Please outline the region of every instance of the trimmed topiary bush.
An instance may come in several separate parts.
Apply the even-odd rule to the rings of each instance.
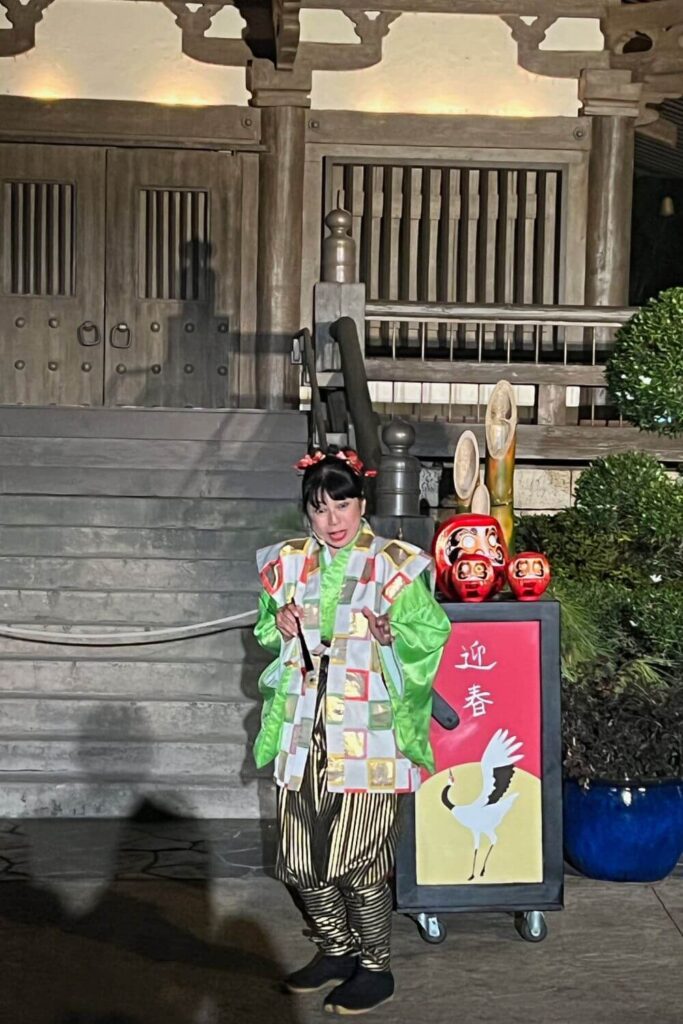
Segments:
[[[683,433],[683,287],[663,291],[656,299],[651,299],[617,334],[614,350],[607,363],[606,374],[609,392],[621,415],[642,429],[655,431],[660,434],[674,436]]]

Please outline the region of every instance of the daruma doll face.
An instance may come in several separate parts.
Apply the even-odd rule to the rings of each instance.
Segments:
[[[535,552],[524,552],[512,558],[507,569],[508,580],[512,591],[517,599],[524,601],[537,600],[547,588],[551,579],[551,572],[549,562],[545,555]]]
[[[496,583],[494,568],[490,560],[482,555],[474,555],[462,554],[451,568],[450,575],[450,586],[459,599],[466,602],[481,602],[491,595],[495,587]]]
[[[458,559],[464,556],[478,556],[488,561],[493,568],[494,578],[493,594],[501,589],[505,581],[505,566],[509,555],[498,523],[493,517],[472,513],[466,513],[452,517],[442,524],[434,539],[433,550],[436,566],[439,589],[447,596],[453,599],[457,595],[454,586],[457,576],[450,572]]]

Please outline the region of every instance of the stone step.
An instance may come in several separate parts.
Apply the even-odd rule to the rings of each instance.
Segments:
[[[29,774],[7,773],[0,788],[0,817],[10,818],[95,817],[130,818],[143,800],[151,798],[157,808],[180,817],[213,818],[273,818],[275,813],[275,786],[269,779],[253,779],[240,782],[233,779],[229,785],[225,781],[205,780],[200,777],[172,777],[150,781],[137,779],[101,781],[50,773]]]
[[[213,499],[225,498],[264,499],[290,502],[299,498],[300,485],[288,462],[284,460],[280,465],[287,468],[266,471],[255,469],[248,472],[207,471],[199,470],[88,468],[69,466],[67,473],[64,467],[16,466],[0,467],[0,494],[144,497],[199,497]]]
[[[174,591],[144,591],[62,590],[0,589],[0,622],[7,623],[20,621],[43,625],[49,622],[64,625],[88,624],[93,625],[124,625],[130,628],[148,626],[169,626],[211,620],[252,609],[257,606],[259,592],[258,581],[254,573],[253,587],[230,592]]]
[[[66,627],[106,633],[145,627],[183,625],[257,608],[259,588],[254,561],[255,548],[303,532],[298,504],[300,481],[291,467],[306,448],[306,417],[295,413],[0,408],[0,621],[17,626]],[[144,645],[86,647],[0,639],[0,814],[8,817],[129,816],[145,797],[172,814],[203,817],[271,817],[275,807],[270,768],[257,774],[250,749],[261,720],[257,678],[270,657],[255,643],[250,626],[206,637]]]
[[[212,531],[206,530],[155,528],[92,527],[88,526],[66,527],[46,525],[37,530],[35,526],[0,526],[0,557],[31,554],[32,558],[52,556],[86,558],[113,558],[188,559],[253,560],[256,550],[267,542],[284,540],[291,536],[291,529],[277,531],[270,529],[264,541],[264,529],[228,528]]]
[[[253,551],[246,551],[244,559],[234,560],[189,559],[103,558],[79,558],[16,556],[0,557],[0,580],[4,589],[95,590],[100,591],[104,589],[154,591],[161,589],[169,590],[230,592],[253,588],[258,581]]]
[[[37,740],[42,737],[79,740],[84,734],[90,740],[145,742],[178,741],[179,736],[208,743],[212,742],[233,743],[244,746],[248,735],[254,736],[258,728],[258,709],[254,701],[248,700],[238,691],[231,699],[209,701],[183,700],[135,700],[51,699],[49,695],[35,699],[14,698],[3,695],[0,699],[0,743],[14,742],[17,736]]]
[[[143,469],[155,471],[172,470],[193,474],[197,471],[231,473],[253,472],[258,473],[288,470],[295,484],[296,474],[292,467],[302,454],[300,442],[275,441],[263,442],[244,439],[195,441],[173,439],[112,439],[106,435],[81,438],[44,437],[36,438],[0,436],[0,467],[63,468],[89,468],[125,472]]]
[[[243,662],[227,663],[214,660],[192,661],[163,660],[144,661],[137,647],[134,658],[122,658],[119,651],[109,653],[109,660],[80,661],[71,657],[57,658],[58,648],[50,647],[47,656],[40,660],[0,660],[0,689],[6,694],[33,698],[47,695],[56,699],[63,697],[89,699],[98,698],[152,700],[196,700],[227,699],[242,695],[253,700],[258,699],[257,680],[269,656],[255,650],[256,656]]]
[[[239,663],[246,657],[261,657],[260,649],[254,639],[250,629],[230,629],[225,632],[211,635],[167,642],[140,645],[130,644],[118,645],[114,648],[109,646],[82,646],[65,643],[51,644],[0,637],[0,659],[37,659],[45,655],[52,658],[58,652],[60,658],[67,658],[94,664],[100,660],[111,661],[113,657],[126,657],[156,661],[199,661],[210,660]],[[98,626],[97,631],[102,633],[117,632],[115,627]],[[17,627],[30,628],[31,624],[16,622]],[[48,629],[53,625],[48,623],[44,627]]]
[[[96,436],[117,439],[168,439],[240,441],[246,443],[251,441],[280,443],[288,442],[306,445],[307,423],[305,414],[292,411],[236,410],[210,411],[197,410],[125,409],[51,407],[47,408],[33,407],[0,407],[0,436],[27,438],[34,437],[90,438]]]
[[[172,775],[197,776],[234,785],[238,778],[253,778],[258,773],[243,731],[231,740],[183,737],[167,741],[157,741],[150,737],[124,740],[107,740],[86,735],[80,738],[42,737],[38,739],[22,736],[8,740],[0,739],[0,770],[4,784],[8,773],[53,773],[97,780],[118,779],[155,781]]]
[[[33,494],[29,496],[0,495],[0,524],[8,526],[27,526],[32,525],[143,528],[176,528],[187,527],[197,530],[226,530],[244,528],[282,530],[291,529],[294,536],[302,530],[302,518],[296,502],[289,503],[262,499],[157,498],[56,496]]]

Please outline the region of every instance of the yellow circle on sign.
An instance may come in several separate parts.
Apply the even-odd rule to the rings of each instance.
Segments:
[[[416,858],[417,884],[422,885],[537,883],[543,881],[541,781],[534,776],[516,767],[509,787],[498,802],[490,805],[480,798],[483,786],[481,766],[477,761],[451,768],[454,780],[451,786],[448,769],[436,775],[422,785],[416,796]],[[444,805],[443,794],[447,788],[447,800],[455,806],[454,812]],[[493,846],[485,833],[487,828],[496,837]],[[475,864],[475,845],[477,828],[480,832]]]

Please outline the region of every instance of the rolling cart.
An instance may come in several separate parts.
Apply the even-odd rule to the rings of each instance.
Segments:
[[[405,800],[396,863],[396,910],[415,918],[421,938],[434,945],[445,940],[447,932],[440,914],[471,911],[510,912],[519,936],[529,942],[541,942],[547,935],[546,912],[563,907],[559,637],[559,605],[553,601],[522,602],[504,598],[485,603],[443,605],[453,625],[434,685],[435,696],[430,737],[435,758],[435,774],[424,773],[421,790]]]

